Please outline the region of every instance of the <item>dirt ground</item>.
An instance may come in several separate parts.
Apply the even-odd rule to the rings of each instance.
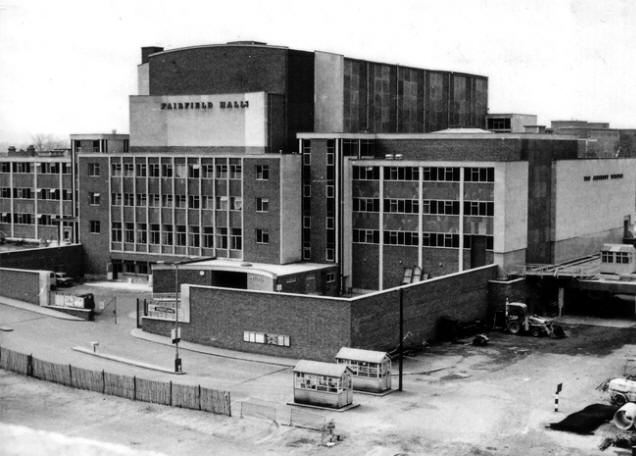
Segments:
[[[595,388],[607,378],[620,373],[627,356],[636,355],[636,329],[580,325],[568,327],[569,338],[561,340],[490,333],[491,343],[484,348],[467,344],[446,344],[429,347],[421,354],[405,361],[404,391],[381,397],[356,394],[354,401],[361,406],[346,412],[325,412],[326,416],[336,422],[336,429],[345,439],[332,448],[322,447],[320,432],[292,428],[264,419],[214,416],[205,413],[135,402],[84,391],[79,391],[0,371],[0,455],[77,454],[85,455],[210,454],[276,454],[309,455],[320,454],[389,456],[399,454],[422,455],[569,455],[615,454],[613,447],[602,453],[596,448],[603,437],[614,432],[611,425],[603,425],[594,435],[584,436],[548,430],[546,426],[590,404],[606,401],[606,395]],[[270,396],[261,399],[278,401],[288,393],[289,381],[280,384],[286,373],[271,376]],[[563,382],[559,413],[553,412],[555,387]]]

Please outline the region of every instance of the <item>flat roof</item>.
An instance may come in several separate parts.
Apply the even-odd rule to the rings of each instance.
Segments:
[[[309,374],[320,375],[331,377],[341,377],[349,368],[347,365],[343,364],[330,363],[306,360],[299,360],[293,369],[294,372],[300,372]]]
[[[463,139],[504,140],[509,139],[513,140],[530,139],[557,140],[580,140],[576,135],[561,135],[537,133],[495,133],[491,131],[485,130],[482,132],[460,133],[442,133],[438,132],[424,133],[352,133],[330,132],[321,133],[307,132],[297,133],[297,138],[302,139],[332,139],[336,138],[347,139],[367,139],[371,140],[375,139],[388,140],[412,140]]]
[[[327,264],[300,262],[280,265],[276,264],[246,262],[241,260],[225,259],[209,259],[181,264],[178,267],[183,270],[203,269],[216,270],[226,270],[259,273],[274,276],[283,276],[305,272],[327,269],[335,266],[332,264]],[[165,264],[158,264],[152,267],[155,269],[174,269],[173,265],[169,263]]]
[[[388,356],[386,352],[367,350],[363,349],[359,349],[347,347],[342,347],[334,358],[339,359],[352,360],[373,363],[380,363],[385,360]]]

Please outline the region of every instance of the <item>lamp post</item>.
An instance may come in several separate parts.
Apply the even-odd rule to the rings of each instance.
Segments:
[[[181,360],[179,356],[179,343],[180,339],[179,322],[179,304],[180,306],[179,293],[180,289],[178,279],[178,268],[179,262],[174,262],[175,276],[175,316],[174,335],[172,339],[175,346],[175,372],[178,373],[182,372],[182,364]]]

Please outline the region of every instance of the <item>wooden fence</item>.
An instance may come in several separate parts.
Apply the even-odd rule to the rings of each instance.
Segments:
[[[103,371],[97,371],[76,367],[69,364],[60,364],[38,359],[0,346],[0,368],[20,374],[71,387],[134,400],[190,409],[199,410],[227,416],[231,416],[231,397],[229,392],[210,389],[196,385],[183,385],[171,382],[166,382],[110,373]]]

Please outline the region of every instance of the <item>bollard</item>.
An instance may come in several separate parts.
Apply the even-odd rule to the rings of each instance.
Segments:
[[[557,386],[554,398],[554,412],[558,412],[559,402],[559,394],[562,390],[562,383],[559,383]]]

